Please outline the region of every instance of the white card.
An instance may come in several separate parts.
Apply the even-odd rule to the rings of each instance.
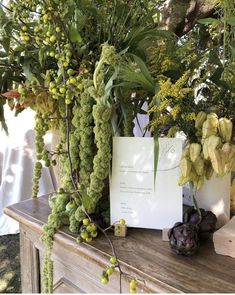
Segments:
[[[182,221],[182,188],[178,184],[178,180],[180,173],[179,167],[182,151],[182,140],[174,138],[159,138],[159,155],[155,183],[154,180],[154,138],[127,137],[113,137],[113,149],[112,172],[110,183],[110,194],[111,224],[123,218],[129,227],[134,227],[158,229],[169,228],[173,226],[175,222]]]

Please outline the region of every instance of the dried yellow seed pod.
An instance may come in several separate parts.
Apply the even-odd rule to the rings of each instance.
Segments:
[[[191,146],[187,145],[189,146],[185,146],[187,147],[183,150],[182,157],[182,158],[186,157],[184,158],[190,159],[190,152],[189,147]]]
[[[213,135],[211,135],[208,139],[208,145],[207,150],[208,148],[208,153],[209,157],[211,157],[210,155],[211,151],[213,151],[219,147],[220,147],[222,143],[220,137]]]
[[[229,172],[233,171],[234,166],[235,162],[235,146],[231,144],[227,143],[225,143],[222,148],[222,154],[223,160],[225,164],[225,174],[229,173]]]
[[[189,150],[190,154],[190,158],[192,162],[197,161],[195,160],[199,157],[201,150],[201,144],[197,143],[194,143],[190,144]]]
[[[230,142],[231,140],[232,134],[233,124],[231,120],[226,118],[220,118],[219,121],[218,130],[219,128],[219,133],[222,138],[225,142]]]
[[[196,189],[199,190],[200,190],[204,183],[204,176],[201,176],[198,180],[196,184]]]
[[[211,151],[210,155],[212,166],[215,172],[220,176],[224,176],[225,172],[225,165],[223,155],[221,150],[214,150],[212,151]]]
[[[203,123],[202,130],[202,137],[203,139],[207,138],[212,135],[216,135],[217,134],[218,120],[218,119],[214,117],[210,117]]]
[[[210,113],[207,115],[207,119],[213,119],[211,118],[215,119],[218,119],[218,115],[215,113]]]
[[[197,175],[201,176],[204,175],[204,160],[200,155],[200,158],[199,156],[193,164],[193,166],[197,174]]]
[[[184,185],[188,182],[189,182],[190,178],[189,180],[189,177],[184,177],[182,174],[179,178],[178,183],[179,186],[183,186]]]
[[[180,164],[180,166],[181,172],[184,177],[188,177],[191,171],[192,165],[192,163],[188,160],[186,158],[182,158]]]
[[[231,144],[227,142],[222,146],[222,150],[225,163],[226,165],[229,161],[230,155],[233,149]]]
[[[208,143],[209,139],[207,138],[206,138],[203,143],[203,151],[204,159],[207,160],[209,159],[208,147]]]
[[[212,176],[214,172],[211,162],[207,161],[205,164],[205,168],[204,166],[205,172],[205,176],[207,180],[211,179]]]
[[[201,128],[207,117],[207,114],[204,112],[202,111],[198,113],[196,117],[195,124],[195,128],[197,129],[201,129]]]

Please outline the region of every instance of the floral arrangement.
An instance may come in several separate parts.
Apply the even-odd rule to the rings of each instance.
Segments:
[[[7,95],[1,95],[0,100],[1,109],[8,96],[16,99],[7,101],[17,113],[28,107],[35,110],[36,126],[35,130],[36,158],[33,181],[33,197],[37,197],[42,166],[55,166],[60,160],[61,172],[61,180],[60,189],[48,200],[52,210],[44,229],[44,234],[42,238],[46,248],[43,266],[43,283],[45,292],[52,292],[53,282],[53,264],[51,258],[54,233],[63,225],[68,225],[70,231],[77,234],[77,242],[89,242],[102,232],[112,244],[99,221],[101,215],[104,222],[108,220],[109,206],[107,196],[112,149],[111,140],[113,136],[133,136],[133,121],[146,101],[149,106],[150,125],[146,126],[156,135],[174,136],[177,131],[184,131],[189,142],[181,162],[182,176],[179,183],[192,182],[198,189],[202,184],[204,176],[211,175],[211,169],[222,175],[231,170],[233,165],[230,150],[234,152],[234,131],[232,127],[234,119],[234,62],[229,65],[220,61],[221,43],[216,44],[217,38],[207,51],[199,46],[201,41],[195,30],[183,39],[179,40],[169,32],[159,30],[156,23],[157,16],[156,1],[128,1],[80,0],[60,1],[56,0],[30,1],[14,0],[6,7],[2,3],[0,9],[1,37],[0,60],[2,69],[0,87],[2,93],[11,90]],[[49,129],[60,131],[60,141],[54,151],[45,150],[44,136]],[[115,268],[121,269],[114,250],[108,268],[102,273],[102,282],[106,284]],[[136,279],[130,280],[130,292],[136,293]],[[223,167],[221,155],[224,151],[227,156]],[[1,120],[5,129],[4,117],[1,113]],[[202,99],[196,102],[196,97],[201,95]],[[213,35],[217,31],[213,27]]]

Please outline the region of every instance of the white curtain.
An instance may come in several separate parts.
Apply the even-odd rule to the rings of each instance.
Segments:
[[[4,208],[15,203],[31,198],[33,171],[33,165],[35,157],[34,128],[34,117],[35,113],[29,109],[25,110],[16,117],[14,115],[6,105],[5,108],[5,114],[9,131],[8,137],[2,129],[0,132],[0,235],[13,234],[19,232],[18,223],[3,213]],[[57,186],[53,173],[54,172],[47,168],[43,168],[42,176],[40,182],[39,195],[41,195],[55,191]]]

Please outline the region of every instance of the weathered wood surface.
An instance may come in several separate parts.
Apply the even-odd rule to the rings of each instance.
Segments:
[[[163,292],[218,293],[235,293],[235,259],[215,254],[212,241],[208,241],[202,245],[199,252],[194,257],[187,257],[177,256],[170,250],[167,242],[163,242],[161,236],[161,232],[156,230],[128,229],[128,236],[125,238],[112,237],[123,270],[138,278],[142,279],[145,283],[139,284],[139,288],[146,292]],[[55,262],[55,280],[54,293],[71,292],[98,292],[109,292],[107,293],[119,292],[119,273],[117,272],[112,276],[109,285],[105,286],[100,283],[100,277],[102,270],[107,264],[109,256],[107,253],[111,254],[110,248],[105,238],[101,236],[91,243],[79,245],[75,242],[75,236],[69,233],[67,229],[63,227],[55,236],[55,241],[53,251],[53,259]],[[47,222],[47,217],[50,211],[46,197],[40,197],[40,198],[19,203],[11,206],[5,209],[5,213],[20,222],[21,228],[21,232],[24,233],[24,237],[30,240],[36,248],[40,250],[40,256],[43,256],[43,246],[40,240],[40,236],[42,233],[42,225]],[[123,291],[128,293],[128,279],[123,277]],[[33,291],[32,286],[25,292]]]

